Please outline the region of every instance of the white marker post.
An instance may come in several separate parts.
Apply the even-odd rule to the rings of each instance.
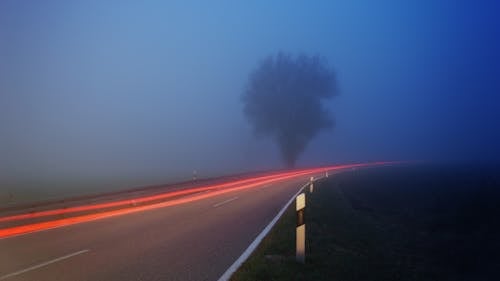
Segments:
[[[328,171],[326,171],[325,176],[327,179],[329,176],[329,175]]]
[[[296,201],[297,220],[296,235],[296,261],[301,263],[305,263],[305,226],[304,219],[305,199],[305,195],[306,194],[302,193],[297,196]]]
[[[310,193],[313,193],[314,185],[313,186],[314,181],[314,177],[310,177],[310,182],[309,189]]]

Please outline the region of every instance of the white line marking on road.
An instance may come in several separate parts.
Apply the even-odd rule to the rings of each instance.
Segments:
[[[207,190],[194,193],[192,194],[202,194],[214,191],[214,189],[209,189],[211,190]]]
[[[76,252],[60,257],[31,267],[18,271],[11,273],[6,275],[0,276],[0,280],[4,280],[8,278],[12,277],[31,271],[51,264],[79,255],[91,251],[87,249]]]
[[[217,281],[225,281],[229,280],[231,276],[252,253],[255,250],[262,240],[269,232],[286,210],[288,207],[295,199],[298,195],[305,187],[309,185],[309,182],[305,183],[290,199],[273,219],[263,230],[242,254],[225,272]]]
[[[214,205],[212,206],[215,208],[227,203],[228,203],[237,199],[238,199],[238,197],[234,197],[232,198],[231,198],[221,202]]]

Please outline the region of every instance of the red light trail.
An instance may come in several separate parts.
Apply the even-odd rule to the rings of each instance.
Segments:
[[[85,211],[97,210],[106,208],[123,206],[123,209],[113,210],[102,210],[99,212],[67,218],[57,219],[0,229],[0,239],[43,230],[111,217],[176,205],[203,199],[230,192],[256,187],[275,182],[279,182],[292,178],[321,172],[345,169],[359,167],[373,166],[387,164],[393,164],[397,162],[374,162],[376,163],[354,164],[333,166],[299,170],[298,171],[275,173],[266,176],[262,176],[240,180],[225,183],[174,191],[155,195],[92,205],[85,205],[14,215],[0,218],[0,222],[18,221],[34,218],[68,214]],[[151,203],[150,205],[136,206],[129,206],[134,204],[151,202],[157,200],[169,198],[192,194],[192,196],[184,197],[163,202]],[[206,193],[196,194],[203,191],[211,191]]]

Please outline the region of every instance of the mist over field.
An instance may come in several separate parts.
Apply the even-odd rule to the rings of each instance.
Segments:
[[[279,149],[272,139],[256,138],[244,114],[242,97],[250,75],[266,57],[281,51],[294,55],[319,55],[327,59],[335,74],[339,95],[322,103],[335,120],[335,129],[319,131],[298,156],[295,163],[299,167],[339,163],[387,160],[431,161],[461,163],[498,163],[500,159],[500,73],[498,5],[490,1],[241,1],[0,1],[0,204],[8,201],[9,193],[35,189],[40,197],[177,181],[190,179],[195,169],[199,178],[258,170],[284,168]]]

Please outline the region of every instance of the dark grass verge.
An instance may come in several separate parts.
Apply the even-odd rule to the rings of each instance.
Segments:
[[[307,200],[306,215],[307,248],[306,265],[295,263],[295,205],[290,206],[283,216],[251,256],[230,279],[235,281],[250,280],[496,280],[500,274],[500,222],[500,176],[497,169],[471,169],[467,167],[392,167],[365,169],[343,173],[317,183],[312,194],[306,193]]]
[[[377,232],[377,225],[368,218],[359,214],[351,208],[349,203],[344,197],[340,189],[336,187],[337,181],[333,179],[327,183],[323,181],[316,183],[315,190],[312,194],[306,193],[307,202],[306,213],[306,228],[307,246],[306,264],[302,265],[295,262],[295,230],[296,218],[294,202],[288,209],[276,225],[251,256],[230,279],[233,280],[372,280],[383,279],[388,280],[387,276],[393,276],[396,281],[400,276],[397,271],[388,265],[388,261],[384,257],[383,252]]]

